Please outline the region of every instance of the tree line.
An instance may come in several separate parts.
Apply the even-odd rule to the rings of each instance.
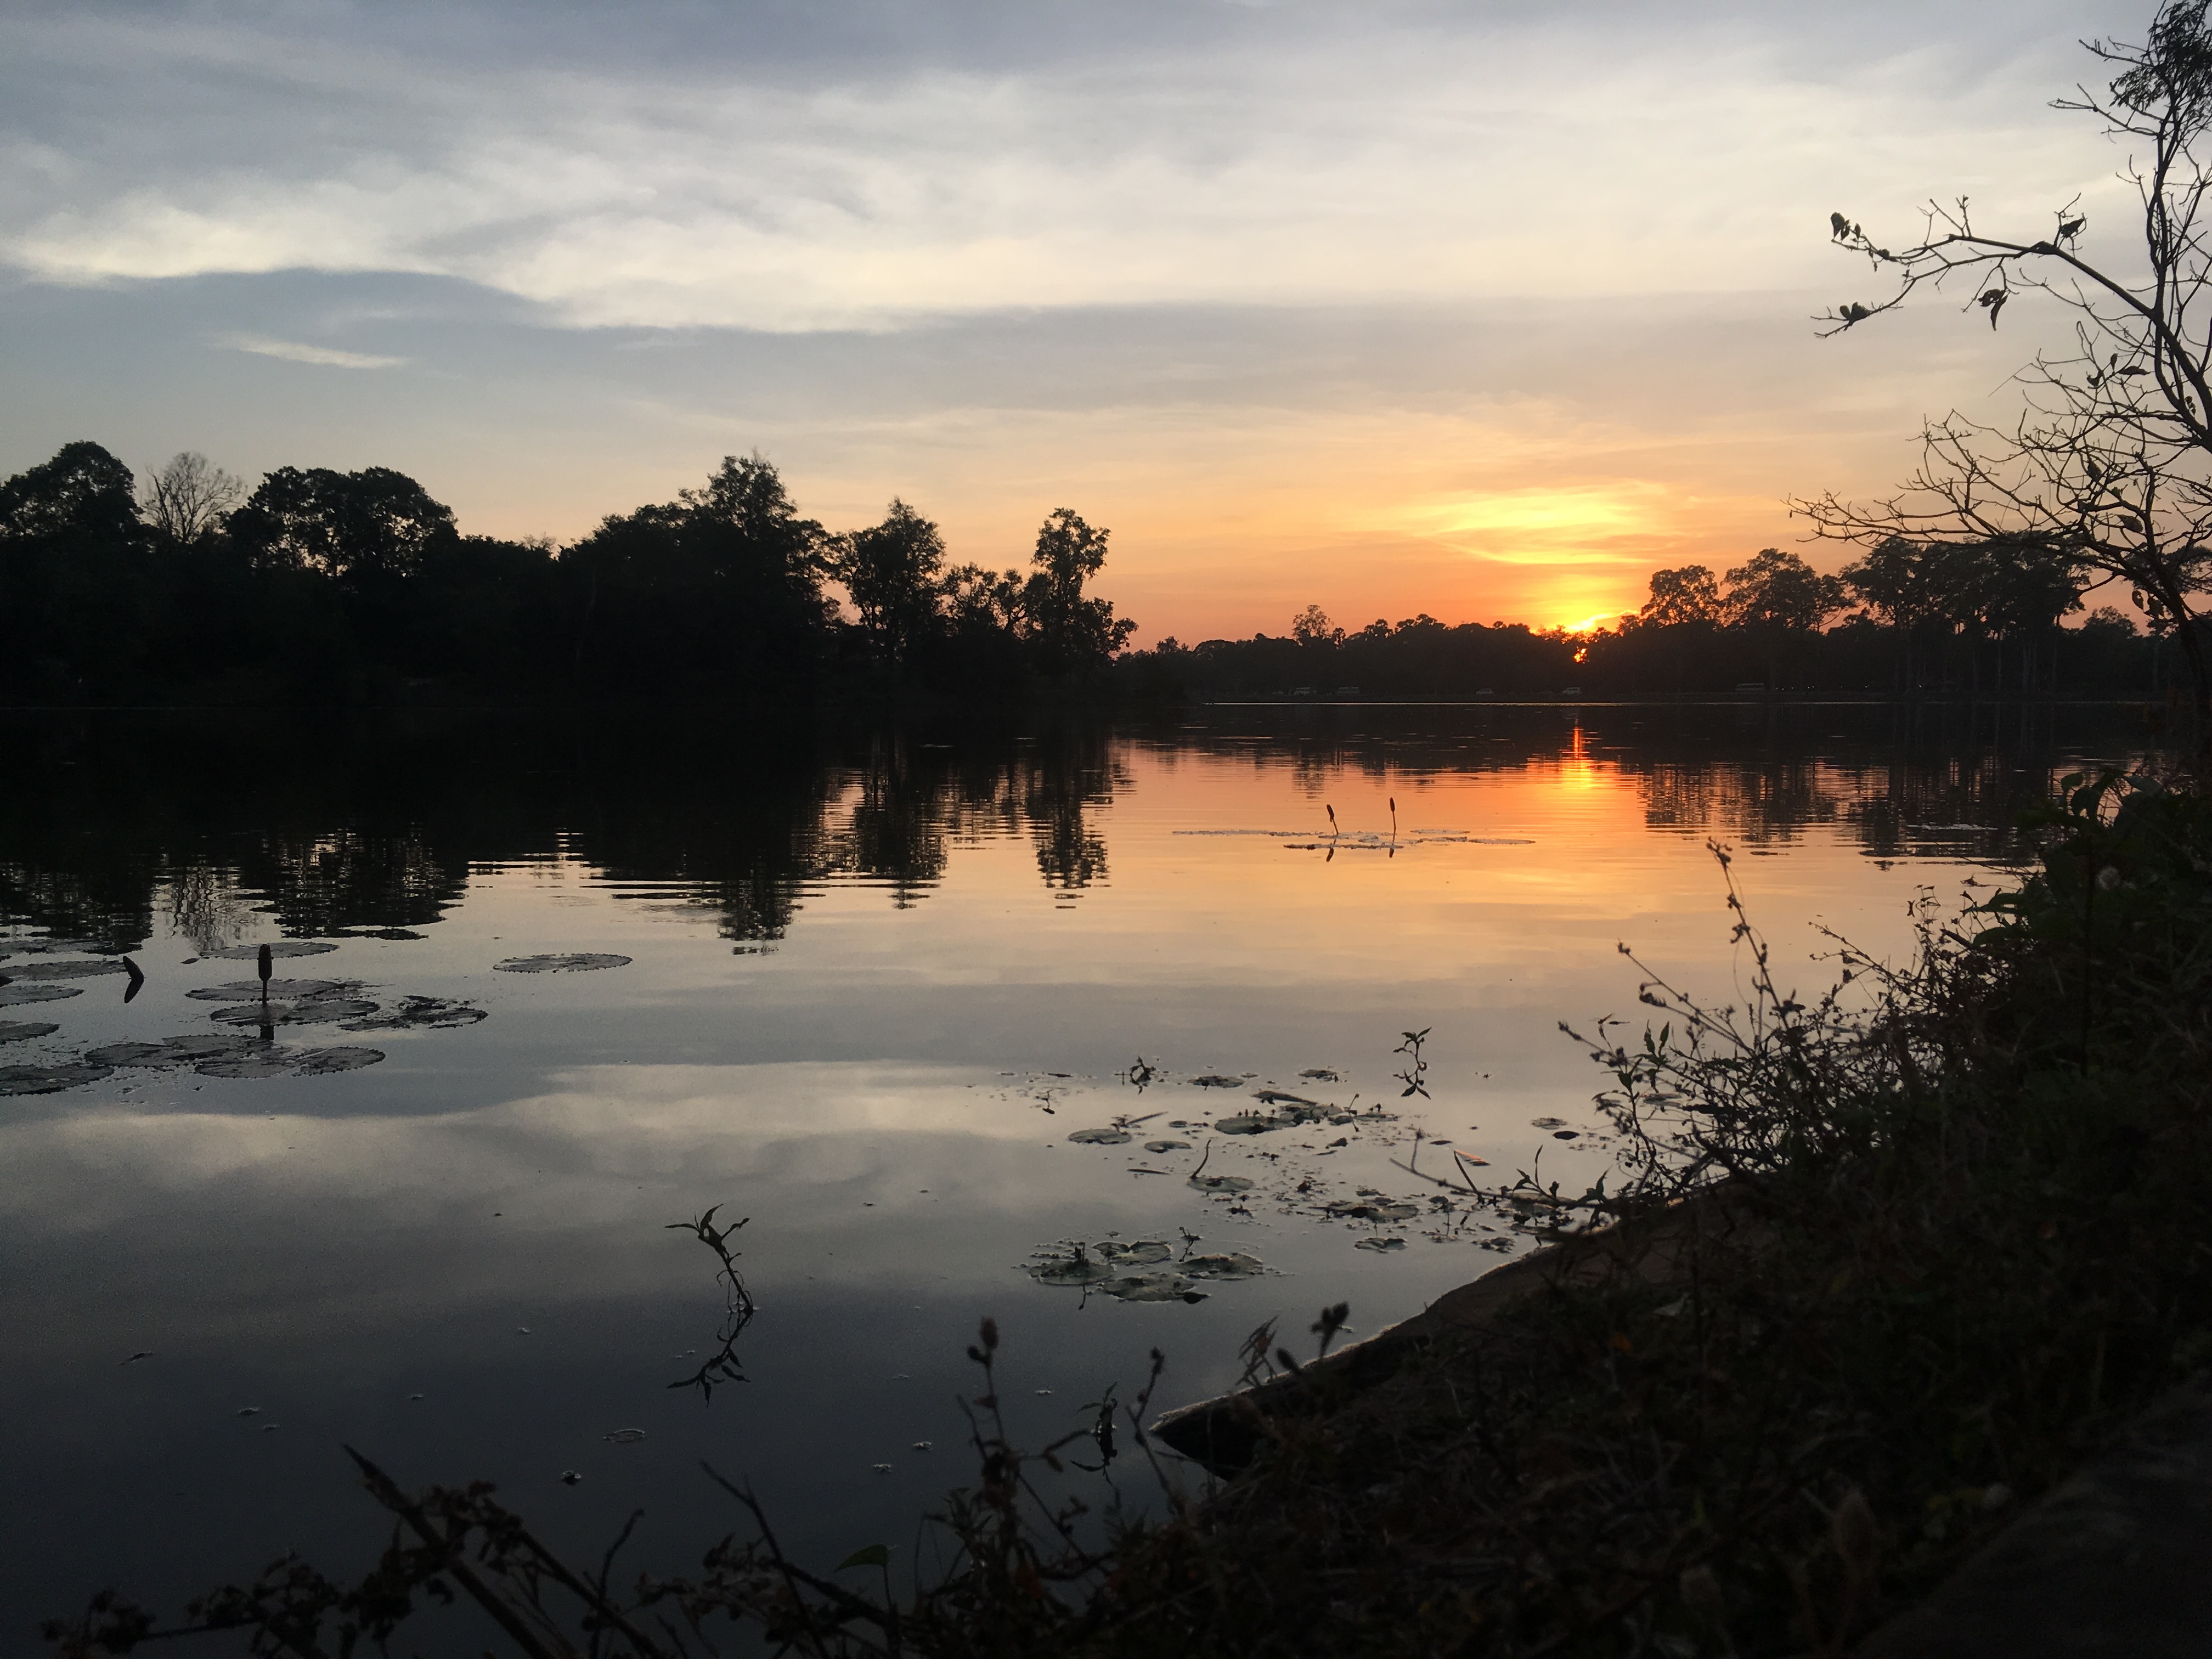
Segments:
[[[1097,683],[1136,625],[1087,590],[1105,565],[1109,534],[1064,507],[1045,518],[1027,571],[952,563],[939,527],[899,499],[874,526],[838,533],[799,514],[775,466],[757,455],[726,458],[702,487],[606,520],[569,545],[462,534],[450,510],[410,477],[390,469],[277,468],[252,488],[192,453],[178,456],[140,486],[131,468],[98,444],[81,441],[0,485],[0,655],[9,665],[13,701],[50,703],[173,702],[363,704],[463,696],[498,702],[565,696],[798,700],[854,691],[997,697],[1027,688],[1080,689]]]
[[[2064,620],[2084,608],[2085,578],[2062,551],[2026,537],[1918,545],[1892,537],[1836,575],[1816,572],[1796,553],[1768,548],[1722,575],[1698,563],[1652,572],[1646,604],[1608,627],[1585,633],[1504,623],[1449,625],[1425,614],[1347,632],[1312,605],[1291,620],[1288,634],[1183,645],[1173,639],[1122,657],[1117,670],[1131,684],[1196,696],[1334,695],[1446,696],[1664,696],[1765,690],[1873,696],[2159,696],[2186,677],[2186,664],[2168,637],[2176,625],[2159,619],[2147,636],[2118,609],[2105,605],[2074,627]]]

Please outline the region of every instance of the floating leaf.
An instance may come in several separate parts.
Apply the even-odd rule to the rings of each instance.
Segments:
[[[319,1024],[359,1018],[377,1013],[378,1005],[372,1001],[339,998],[323,998],[289,1002],[258,1002],[219,1010],[210,1017],[216,1021],[240,1026],[270,1026]]]
[[[1287,1121],[1254,1114],[1237,1114],[1218,1119],[1212,1127],[1219,1133],[1235,1135],[1255,1135],[1287,1127]]]
[[[1241,1088],[1244,1080],[1243,1078],[1217,1074],[1207,1074],[1193,1078],[1188,1080],[1193,1085],[1206,1088]]]
[[[344,991],[358,990],[360,981],[334,981],[310,979],[271,978],[265,985],[257,980],[246,980],[192,989],[185,994],[191,1000],[230,1003],[261,998],[265,994],[270,998],[287,1000],[326,997]]]
[[[495,968],[501,971],[528,973],[590,971],[628,965],[634,960],[627,956],[602,953],[556,953],[511,958],[495,963]]]
[[[1176,1150],[1190,1150],[1193,1143],[1179,1139],[1162,1139],[1145,1142],[1145,1150],[1148,1152],[1157,1154]]]
[[[346,1023],[342,1029],[352,1031],[411,1029],[453,1029],[471,1024],[486,1018],[486,1010],[465,1003],[428,996],[408,995],[396,1006],[372,1018]]]
[[[1302,1079],[1311,1081],[1334,1083],[1342,1082],[1342,1079],[1338,1072],[1328,1068],[1310,1068],[1302,1071],[1299,1074]]]
[[[68,1063],[52,1066],[25,1065],[0,1067],[0,1096],[33,1095],[53,1092],[95,1082],[112,1075],[112,1067],[95,1064]]]
[[[0,985],[0,1006],[10,1006],[58,1000],[82,994],[82,987],[58,985],[12,984]]]
[[[221,1058],[198,1062],[194,1068],[198,1074],[227,1079],[262,1079],[290,1075],[294,1068],[290,1051],[277,1047],[234,1058]]]
[[[1112,1242],[1103,1243],[1096,1247],[1098,1254],[1103,1259],[1119,1265],[1133,1266],[1149,1265],[1167,1261],[1174,1253],[1166,1243],[1155,1241],[1139,1241],[1123,1244]]]
[[[1111,1128],[1090,1128],[1073,1132],[1066,1137],[1068,1141],[1079,1144],[1120,1145],[1130,1142],[1133,1137],[1126,1132]]]
[[[226,1034],[179,1036],[157,1042],[120,1042],[90,1051],[85,1058],[98,1064],[112,1066],[150,1066],[191,1063],[249,1050],[258,1046],[252,1038]]]
[[[252,1053],[210,1059],[198,1063],[194,1069],[202,1075],[230,1079],[262,1079],[283,1076],[316,1076],[351,1070],[378,1063],[386,1057],[380,1050],[363,1048],[289,1048],[281,1046],[251,1043]]]
[[[1353,1248],[1382,1253],[1400,1251],[1407,1248],[1406,1241],[1401,1237],[1362,1238],[1356,1243]]]
[[[17,937],[0,940],[0,959],[19,954],[36,955],[71,953],[96,954],[109,947],[103,941],[84,938]],[[135,943],[130,948],[138,948]]]
[[[618,1444],[629,1444],[641,1442],[647,1437],[646,1431],[635,1428],[623,1428],[611,1431],[602,1437],[608,1443]]]
[[[1546,1130],[1554,1130],[1567,1127],[1566,1121],[1555,1117],[1540,1117],[1531,1121],[1532,1127]]]
[[[1269,1104],[1284,1104],[1319,1109],[1321,1103],[1309,1098],[1273,1089],[1263,1089],[1255,1092],[1255,1097],[1262,1103]]]
[[[1115,1269],[1107,1263],[1090,1258],[1079,1248],[1072,1256],[1061,1256],[1029,1268],[1030,1275],[1041,1284],[1060,1286],[1073,1286],[1091,1284],[1112,1276]]]
[[[325,1075],[362,1068],[382,1061],[386,1057],[382,1051],[365,1047],[329,1047],[299,1051],[295,1056],[297,1074],[304,1077]]]
[[[1235,1176],[1194,1176],[1189,1178],[1188,1184],[1200,1190],[1210,1193],[1239,1193],[1250,1190],[1255,1183],[1250,1179]]]
[[[27,1039],[48,1035],[59,1029],[58,1025],[46,1022],[0,1021],[0,1042]]]
[[[1178,1272],[1166,1271],[1113,1278],[1100,1287],[1107,1294],[1126,1302],[1160,1302],[1174,1300],[1194,1302],[1203,1298],[1204,1293],[1194,1290],[1188,1278]]]
[[[1240,1252],[1189,1257],[1180,1264],[1182,1270],[1191,1277],[1222,1279],[1238,1279],[1258,1276],[1265,1273],[1265,1264],[1256,1257]]]
[[[1402,1201],[1382,1200],[1337,1200],[1323,1206],[1325,1213],[1337,1218],[1373,1221],[1401,1221],[1413,1218],[1419,1213],[1418,1206]]]
[[[129,972],[121,961],[104,960],[62,960],[52,962],[34,962],[18,964],[5,970],[7,977],[17,982],[33,982],[93,977]]]
[[[272,957],[293,957],[327,953],[337,948],[335,945],[325,942],[301,940],[280,940],[270,943],[265,947]],[[263,946],[252,944],[242,944],[209,952],[210,957],[231,960],[256,960]]]

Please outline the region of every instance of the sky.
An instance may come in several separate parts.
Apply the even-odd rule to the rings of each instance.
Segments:
[[[1114,532],[1101,591],[1141,624],[1137,643],[1281,632],[1308,603],[1353,628],[1377,617],[1577,625],[1636,607],[1658,565],[1729,566],[1778,544],[1834,569],[1849,550],[1806,541],[1791,497],[1882,494],[1911,468],[1923,416],[2014,408],[2011,374],[2064,327],[2049,303],[2009,306],[1996,331],[1962,292],[1823,342],[1809,319],[1881,285],[1827,238],[1832,209],[1893,244],[1911,240],[1928,198],[1968,196],[1981,224],[2041,234],[2078,198],[2092,255],[2124,248],[2127,155],[2085,118],[2049,107],[2092,69],[2081,37],[2142,34],[2148,2],[1681,0],[817,0],[115,3],[0,0],[0,475],[89,437],[144,472],[187,448],[252,481],[276,465],[399,468],[454,508],[465,532],[569,539],[756,450],[777,465],[803,511],[837,530],[874,522],[896,495],[940,523],[955,560],[1023,564],[1044,514],[1066,506]]]

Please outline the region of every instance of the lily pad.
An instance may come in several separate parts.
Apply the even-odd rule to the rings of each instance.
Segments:
[[[359,981],[333,981],[309,979],[272,978],[264,986],[258,980],[231,981],[211,987],[198,988],[185,993],[192,1000],[232,1003],[261,998],[264,991],[270,999],[289,1000],[327,996],[343,990],[358,989]]]
[[[199,1074],[226,1079],[262,1079],[291,1075],[295,1070],[293,1052],[282,1048],[256,1046],[257,1053],[212,1059],[198,1063],[193,1069]]]
[[[1255,1135],[1286,1127],[1285,1121],[1272,1117],[1251,1114],[1237,1114],[1218,1119],[1212,1127],[1220,1133],[1239,1135]]]
[[[1072,1133],[1066,1139],[1073,1144],[1119,1145],[1129,1143],[1133,1138],[1127,1132],[1112,1128],[1088,1128]]]
[[[69,1063],[52,1066],[15,1066],[0,1067],[0,1096],[33,1095],[53,1092],[101,1080],[112,1074],[110,1067],[96,1064]]]
[[[1188,1258],[1180,1264],[1182,1270],[1191,1277],[1222,1279],[1239,1279],[1258,1276],[1265,1273],[1265,1264],[1255,1256],[1241,1252],[1208,1255]]]
[[[1148,1266],[1170,1261],[1173,1252],[1166,1243],[1155,1241],[1139,1241],[1124,1244],[1109,1241],[1096,1247],[1101,1259],[1122,1266]]]
[[[1407,1248],[1407,1243],[1401,1237],[1362,1238],[1356,1243],[1354,1248],[1381,1253],[1401,1251]]]
[[[216,1021],[240,1026],[269,1026],[318,1024],[365,1018],[376,1012],[379,1006],[372,1001],[340,998],[307,999],[295,1002],[258,1002],[219,1010],[210,1017]]]
[[[1255,1183],[1250,1179],[1235,1176],[1204,1176],[1195,1175],[1189,1178],[1188,1184],[1201,1191],[1211,1193],[1240,1193],[1250,1190]]]
[[[1190,1150],[1193,1144],[1186,1140],[1170,1139],[1145,1142],[1145,1150],[1150,1153],[1158,1154],[1177,1150]]]
[[[1079,1244],[1068,1255],[1053,1255],[1050,1259],[1028,1268],[1031,1277],[1042,1284],[1065,1286],[1085,1285],[1111,1277],[1115,1270],[1111,1265],[1089,1256]]]
[[[233,1079],[258,1079],[283,1076],[315,1076],[356,1069],[379,1062],[386,1057],[380,1050],[364,1048],[288,1048],[281,1046],[252,1044],[253,1053],[204,1060],[194,1067],[202,1075]]]
[[[0,1042],[27,1039],[48,1035],[59,1029],[58,1025],[46,1022],[0,1021]]]
[[[1531,1126],[1543,1130],[1554,1130],[1568,1127],[1566,1121],[1557,1117],[1547,1116],[1530,1121]]]
[[[496,970],[525,973],[590,971],[629,965],[633,959],[628,956],[604,953],[570,953],[567,954],[547,954],[507,959],[494,964]]]
[[[21,984],[0,985],[0,1006],[10,1006],[57,1000],[77,996],[82,994],[82,988],[76,986]]]
[[[1127,1302],[1162,1302],[1177,1300],[1194,1303],[1204,1299],[1206,1293],[1194,1289],[1190,1279],[1181,1273],[1170,1270],[1124,1276],[1108,1280],[1100,1287],[1104,1293]]]
[[[386,1057],[383,1052],[371,1048],[346,1046],[306,1049],[297,1052],[295,1071],[301,1076],[319,1076],[359,1069],[380,1062]]]
[[[153,1066],[191,1063],[246,1051],[255,1048],[254,1040],[240,1035],[211,1034],[173,1036],[159,1042],[131,1042],[117,1043],[90,1051],[84,1058],[95,1063],[110,1066]]]
[[[1193,1085],[1206,1088],[1242,1088],[1243,1078],[1216,1074],[1207,1074],[1193,1078],[1188,1080]]]
[[[411,1029],[453,1029],[476,1023],[486,1018],[486,1010],[465,1003],[428,996],[410,995],[403,998],[398,1005],[369,1018],[347,1022],[342,1029],[352,1031]]]
[[[83,978],[129,972],[123,962],[112,960],[66,960],[25,963],[4,969],[5,976],[16,982],[31,982]]]
[[[1342,1079],[1339,1072],[1328,1068],[1309,1068],[1299,1073],[1301,1079],[1311,1081],[1334,1083],[1341,1082]]]
[[[72,953],[94,954],[106,948],[107,942],[87,938],[60,938],[39,936],[10,938],[0,941],[0,958],[19,954],[34,955]]]
[[[1420,1213],[1418,1206],[1401,1201],[1382,1200],[1363,1200],[1333,1202],[1324,1206],[1324,1212],[1334,1218],[1380,1222],[1408,1220]]]
[[[265,946],[272,957],[295,957],[326,953],[336,950],[338,946],[326,942],[293,939],[273,941]],[[255,943],[231,946],[207,953],[210,957],[234,960],[256,960],[263,946]]]

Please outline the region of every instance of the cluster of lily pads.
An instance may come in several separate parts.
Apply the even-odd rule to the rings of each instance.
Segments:
[[[1088,1245],[1081,1241],[1066,1241],[1034,1251],[1028,1273],[1038,1284],[1094,1291],[1126,1302],[1202,1301],[1208,1293],[1196,1287],[1199,1281],[1231,1281],[1256,1277],[1268,1271],[1261,1259],[1242,1251],[1191,1255],[1188,1249],[1179,1259],[1166,1243],[1151,1240],[1121,1243],[1110,1240]]]
[[[1212,1144],[1185,1179],[1192,1188],[1227,1202],[1229,1216],[1247,1216],[1263,1198],[1273,1207],[1360,1229],[1353,1248],[1381,1255],[1404,1252],[1413,1231],[1435,1242],[1465,1242],[1487,1250],[1510,1253],[1526,1233],[1554,1225],[1556,1200],[1526,1180],[1514,1189],[1483,1190],[1472,1176],[1487,1161],[1463,1152],[1450,1152],[1441,1175],[1419,1166],[1424,1148],[1449,1149],[1451,1141],[1401,1124],[1397,1115],[1376,1106],[1343,1105],[1267,1085],[1253,1088],[1259,1074],[1210,1073],[1176,1079],[1156,1062],[1140,1060],[1121,1079],[1144,1091],[1170,1082],[1202,1090],[1251,1090],[1235,1108],[1206,1118],[1166,1120],[1167,1135],[1141,1142],[1151,1156],[1196,1150],[1190,1137],[1207,1134],[1251,1139],[1322,1126],[1346,1132],[1322,1147],[1301,1139],[1297,1148],[1327,1158],[1358,1139],[1411,1151],[1389,1161],[1434,1189],[1407,1199],[1363,1185],[1351,1197],[1297,1154],[1253,1148],[1245,1164],[1252,1176],[1212,1172]],[[1073,1131],[1066,1139],[1082,1146],[1129,1146],[1162,1114],[1115,1115],[1109,1125]],[[1608,1144],[1603,1134],[1575,1127],[1563,1119],[1546,1117],[1532,1124],[1558,1140]],[[1298,1073],[1308,1085],[1342,1083],[1340,1073],[1317,1066]],[[1132,1163],[1132,1175],[1170,1175],[1175,1170]],[[1062,1273],[1079,1274],[1083,1268],[1063,1255],[1056,1264]]]
[[[209,1016],[216,1024],[258,1030],[258,1036],[217,1032],[111,1044],[56,1063],[0,1066],[0,1096],[48,1093],[103,1080],[120,1067],[157,1068],[189,1066],[199,1074],[229,1079],[319,1076],[372,1066],[386,1058],[382,1050],[363,1046],[289,1046],[274,1042],[276,1028],[331,1024],[347,1032],[459,1028],[485,1018],[486,1010],[456,1000],[409,994],[388,1006],[364,995],[361,981],[258,976],[195,988],[185,994],[194,1000],[222,1004]],[[10,965],[0,969],[0,1007],[55,1002],[81,995],[83,988],[66,981],[129,974],[134,991],[141,977],[128,960],[112,957],[48,960],[69,951],[94,951],[112,948],[91,939],[15,939],[0,945]],[[629,964],[628,957],[595,953],[565,953],[509,958],[494,965],[501,971],[530,973],[590,971]],[[241,961],[313,957],[337,950],[333,943],[297,939],[228,946],[208,953],[210,959]],[[48,1036],[60,1028],[52,1021],[0,1019],[0,1043]],[[397,937],[404,930],[379,930],[358,936]]]

